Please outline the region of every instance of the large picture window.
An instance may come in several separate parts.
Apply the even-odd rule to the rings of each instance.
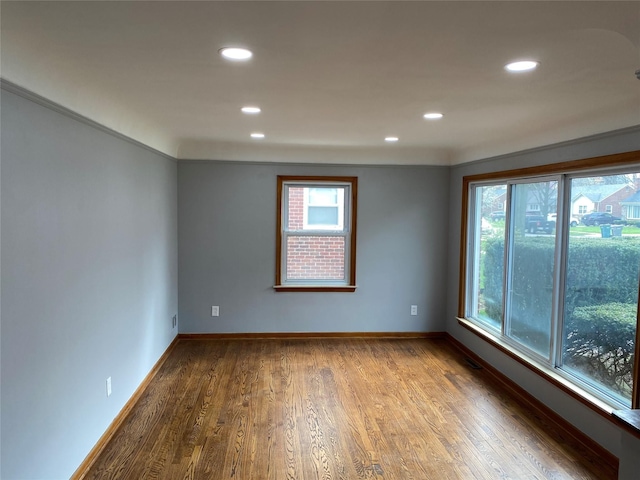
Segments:
[[[635,408],[639,406],[637,354],[638,318],[638,293],[640,289],[640,224],[632,216],[634,203],[640,196],[640,151],[635,157],[629,154],[604,158],[596,171],[593,160],[529,169],[464,178],[464,237],[461,276],[460,318],[463,323],[469,322],[477,333],[486,332],[486,338],[525,363],[530,362],[540,374],[540,365],[561,385],[614,408]],[[574,211],[586,215],[585,211],[576,204],[603,194],[609,195],[609,201],[600,203],[600,209],[587,215],[608,214],[607,223],[577,222]],[[505,201],[504,220],[491,213],[497,203]]]
[[[355,266],[357,186],[357,177],[308,177],[278,176],[278,213],[277,226],[276,291],[355,291]]]

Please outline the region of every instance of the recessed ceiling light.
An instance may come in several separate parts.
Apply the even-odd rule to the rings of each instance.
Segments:
[[[540,63],[536,61],[532,61],[526,60],[528,61],[518,61],[507,64],[505,67],[506,70],[512,72],[522,72],[529,71],[533,70],[537,68]]]
[[[263,133],[254,132],[256,133],[251,133],[251,137],[255,139],[261,139],[265,137],[265,134]]]
[[[393,136],[389,136],[385,138],[386,143],[387,142],[396,142],[400,139],[397,137]]]
[[[422,116],[426,119],[434,120],[435,119],[441,119],[443,116],[443,114],[438,112],[428,112],[430,113],[426,113]]]
[[[219,50],[219,53],[224,57],[230,60],[247,60],[251,58],[253,54],[250,50],[242,48],[232,47],[226,47]]]
[[[257,114],[261,112],[261,110],[259,107],[251,106],[246,106],[241,108],[241,111],[246,114]]]

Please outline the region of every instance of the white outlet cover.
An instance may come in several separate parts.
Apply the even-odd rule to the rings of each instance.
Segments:
[[[106,381],[106,392],[108,398],[110,396],[112,392],[111,377],[108,377]]]
[[[219,306],[212,306],[211,309],[211,316],[215,317],[219,316]]]

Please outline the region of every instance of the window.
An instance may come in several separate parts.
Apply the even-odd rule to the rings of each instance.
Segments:
[[[344,188],[340,187],[302,187],[302,194],[304,200],[303,215],[303,230],[343,230],[344,224]]]
[[[578,208],[578,214],[582,215],[587,213],[587,206],[585,205],[579,205]]]
[[[494,238],[504,237],[502,222],[497,222],[490,228],[482,228],[483,218],[479,215],[475,215],[472,219],[474,240],[470,243],[473,249],[472,254],[473,261],[470,278],[472,283],[470,292],[472,296],[470,304],[472,317],[482,322],[489,328],[499,330],[502,324],[502,307],[503,300],[501,262],[498,260],[504,256],[504,243],[495,242]],[[473,213],[485,211],[485,205],[491,205],[497,193],[506,189],[506,185],[498,184],[494,185],[478,186],[475,190],[475,209]],[[491,251],[487,256],[487,250]]]
[[[611,213],[613,212],[613,208],[612,205],[606,205],[605,210],[606,213]]]
[[[355,291],[356,210],[357,202],[357,177],[306,177],[278,176],[278,207],[276,251],[276,282],[274,288],[278,291]]]
[[[596,191],[600,183],[615,184],[622,176],[631,179],[640,171],[640,152],[605,158],[597,171],[590,171],[594,160],[520,170],[516,173],[504,172],[464,177],[465,232],[461,245],[461,286],[459,316],[462,323],[537,372],[546,372],[549,379],[568,391],[616,408],[638,408],[640,401],[636,337],[638,330],[638,293],[640,289],[640,228],[632,225],[581,226],[570,228],[568,220],[581,196],[575,193]],[[496,192],[506,191],[506,218],[504,223],[493,222],[490,229],[484,228],[486,204]],[[538,206],[534,213],[532,205]]]

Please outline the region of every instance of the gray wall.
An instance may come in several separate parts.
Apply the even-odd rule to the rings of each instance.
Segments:
[[[500,352],[478,337],[459,325],[456,320],[458,295],[460,227],[460,220],[450,222],[449,231],[451,242],[448,267],[447,331],[458,340],[500,371],[613,453],[618,456],[620,452],[620,430],[594,412],[542,379],[520,364]],[[539,149],[521,154],[514,154],[458,166],[451,169],[449,212],[451,218],[460,218],[461,210],[461,190],[463,177],[468,175],[555,163],[631,151],[640,150],[640,127],[574,142]]]
[[[73,473],[176,335],[170,320],[177,311],[177,171],[176,162],[3,90],[1,100],[1,266],[2,295],[1,302],[1,407],[2,479],[66,479]],[[105,380],[112,376],[113,396],[106,397]]]
[[[436,332],[445,330],[444,316],[448,216],[447,208],[449,169],[440,167],[364,167],[226,163],[222,162],[180,162],[178,169],[179,266],[180,333],[222,332],[400,332],[407,331]],[[357,270],[356,293],[277,293],[273,290],[275,269],[276,176],[281,175],[333,175],[358,176]],[[220,305],[220,317],[211,317],[211,305]],[[410,304],[418,304],[418,316],[410,316]]]

